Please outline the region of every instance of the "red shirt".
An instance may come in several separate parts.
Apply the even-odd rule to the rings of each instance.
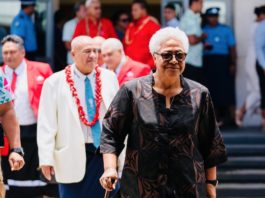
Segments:
[[[89,34],[91,38],[98,36],[100,36],[106,39],[111,38],[117,38],[118,40],[118,37],[115,30],[113,25],[111,21],[105,18],[102,18],[100,19],[101,23],[100,34],[98,35],[98,29],[99,21],[95,24],[89,17],[88,21],[89,25]],[[76,37],[83,35],[89,36],[88,35],[86,27],[86,20],[84,19],[77,24],[73,37],[73,39]]]
[[[137,61],[147,64],[153,68],[155,68],[154,62],[151,54],[149,50],[149,42],[154,33],[158,31],[161,28],[160,25],[155,22],[150,16],[146,16],[139,20],[137,25],[135,21],[131,22],[128,26],[125,32],[125,35],[123,41],[124,48],[125,54],[134,60]]]
[[[135,61],[130,58],[128,58],[122,67],[119,73],[117,79],[118,77],[119,86],[121,87],[123,83],[124,83],[130,80],[148,75],[150,74],[151,70],[151,69],[148,65]]]

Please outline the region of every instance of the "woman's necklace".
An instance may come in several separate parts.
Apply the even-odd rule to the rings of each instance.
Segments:
[[[86,25],[87,36],[90,36],[90,33],[89,22],[88,18],[85,19]],[[101,35],[100,34],[100,32],[102,24],[101,20],[99,20],[98,28],[97,32],[97,36]]]
[[[172,104],[174,100],[175,96],[174,96],[171,102],[169,110],[170,109],[171,109]]]
[[[96,105],[96,112],[92,121],[93,122],[88,122],[86,118],[85,117],[85,113],[82,106],[81,106],[79,97],[78,96],[76,88],[74,87],[74,83],[73,79],[71,75],[71,65],[70,65],[65,68],[66,78],[67,83],[70,85],[70,89],[72,92],[72,96],[75,97],[78,110],[79,116],[81,120],[85,125],[90,127],[96,124],[97,120],[99,120],[99,113],[100,105],[102,101],[101,90],[101,85],[102,87],[100,76],[101,71],[98,65],[95,67],[96,73],[96,88],[95,92],[96,98],[95,97]]]

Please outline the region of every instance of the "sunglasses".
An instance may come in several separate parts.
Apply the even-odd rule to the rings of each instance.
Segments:
[[[160,53],[162,54],[158,53],[154,53],[161,56],[164,61],[170,62],[173,58],[174,55],[176,59],[176,60],[180,62],[184,61],[187,55],[187,53],[180,52],[177,52],[173,53]]]
[[[127,19],[121,19],[120,21],[124,23],[129,22],[130,22],[129,18],[125,18]]]

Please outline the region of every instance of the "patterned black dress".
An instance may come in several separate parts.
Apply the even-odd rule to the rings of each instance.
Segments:
[[[119,190],[114,197],[131,198],[162,198],[170,195],[177,198],[206,198],[206,186],[205,169],[216,166],[227,161],[227,157],[226,149],[220,132],[215,119],[214,110],[210,95],[207,89],[203,86],[193,81],[186,79],[181,76],[181,82],[183,87],[183,91],[171,99],[172,104],[170,109],[166,109],[166,99],[164,95],[159,94],[153,89],[154,81],[153,75],[140,78],[128,82],[123,85],[117,94],[109,108],[104,120],[100,146],[97,152],[119,155],[123,147],[123,143],[126,136],[128,134],[126,157]]]

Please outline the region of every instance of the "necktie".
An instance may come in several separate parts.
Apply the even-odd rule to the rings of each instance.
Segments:
[[[96,104],[94,98],[92,89],[90,81],[86,76],[85,83],[85,93],[87,106],[88,118],[88,119],[90,123],[93,119],[96,112]],[[97,149],[100,143],[101,130],[99,121],[97,121],[95,125],[91,126],[92,133],[93,139],[93,144]]]
[[[17,79],[17,75],[15,71],[13,71],[13,76],[11,84],[11,88],[14,93],[15,91],[16,83]]]

